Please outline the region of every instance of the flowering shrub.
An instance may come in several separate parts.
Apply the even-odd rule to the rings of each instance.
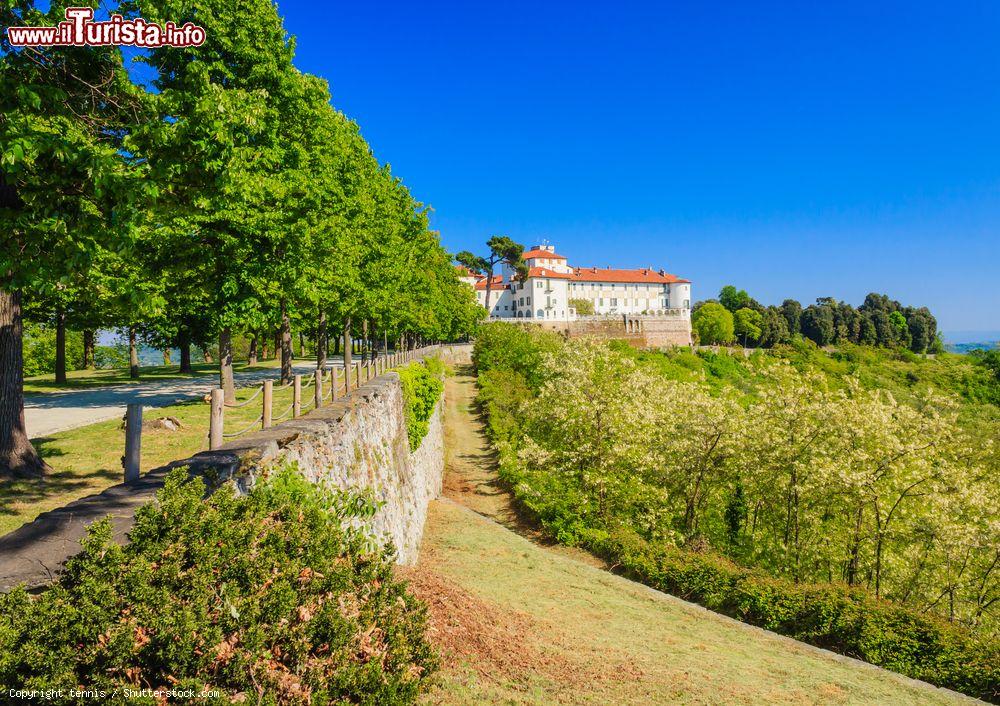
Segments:
[[[241,498],[224,487],[204,500],[205,484],[180,470],[172,472],[156,501],[139,509],[127,546],[114,544],[109,520],[93,524],[82,553],[70,560],[60,580],[36,597],[19,588],[0,598],[0,687],[26,689],[90,688],[110,691],[127,687],[199,692],[217,689],[219,697],[185,700],[189,702],[292,704],[341,702],[391,704],[411,703],[437,663],[425,636],[425,608],[393,577],[391,552],[374,546],[364,533],[346,525],[373,512],[373,505],[359,496],[330,492],[308,483],[292,469],[285,469]],[[135,703],[158,703],[153,697]]]
[[[437,358],[430,358],[425,363],[417,362],[397,369],[402,384],[404,403],[404,413],[411,451],[419,447],[429,428],[429,421],[443,390],[442,377],[444,373],[444,366]]]
[[[558,542],[591,548],[644,582],[762,626],[920,678],[985,698],[1000,698],[1000,575],[995,571],[1000,524],[995,511],[1000,499],[997,409],[977,409],[976,427],[968,423],[960,397],[941,394],[939,387],[866,386],[865,381],[906,374],[885,357],[841,371],[842,363],[827,353],[780,351],[750,357],[711,354],[636,352],[622,344],[569,340],[550,351],[550,339],[526,331],[485,336],[476,341],[481,407],[499,457],[499,473],[521,503]],[[509,347],[525,348],[538,337],[537,354],[510,354]],[[525,362],[540,366],[529,377]]]

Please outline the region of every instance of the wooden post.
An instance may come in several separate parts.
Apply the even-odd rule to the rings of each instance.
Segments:
[[[124,483],[130,483],[138,480],[140,473],[142,419],[143,409],[142,404],[128,404],[126,413],[125,444],[125,454],[122,460],[124,471]]]
[[[209,449],[212,450],[219,448],[223,443],[224,403],[224,390],[221,388],[216,388],[211,391],[210,414]]]
[[[296,374],[293,379],[293,418],[298,418],[301,414],[301,374]]]
[[[331,398],[331,402],[337,399],[338,393],[337,388],[338,384],[337,375],[337,370],[335,366],[331,366],[330,371]]]
[[[323,403],[323,371],[320,369],[316,369],[315,374],[315,392],[314,396],[315,408],[320,408]]]
[[[355,389],[359,388],[361,384],[361,370],[360,363],[354,363],[355,371],[354,369],[355,377]]]
[[[273,381],[269,379],[263,381],[263,394],[262,429],[269,429],[272,425],[273,397]]]

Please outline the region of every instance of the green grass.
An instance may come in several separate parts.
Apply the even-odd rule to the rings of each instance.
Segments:
[[[898,675],[838,659],[795,642],[736,623],[531,542],[465,508],[446,502],[435,502],[431,508],[418,571],[433,572],[474,598],[485,614],[516,615],[519,625],[527,627],[507,649],[533,656],[532,666],[497,671],[492,664],[481,663],[475,647],[448,661],[426,702],[442,704],[489,703],[524,704],[574,703],[587,704],[847,703],[856,704],[914,703],[929,704],[960,703],[960,698],[950,693],[917,687]]]
[[[67,372],[67,382],[60,384],[55,382],[54,374],[46,374],[26,378],[24,382],[24,392],[30,394],[67,390],[84,389],[103,386],[137,384],[154,381],[188,379],[213,376],[218,375],[218,364],[199,363],[193,365],[193,373],[179,374],[177,365],[140,367],[140,379],[131,379],[127,368],[92,370],[76,370]],[[278,360],[266,360],[252,366],[242,363],[234,364],[234,372],[245,372],[278,367]]]
[[[119,418],[33,439],[32,443],[52,469],[42,480],[0,480],[0,535],[13,530],[44,512],[105,489],[122,481],[123,475],[120,460],[124,452],[124,434]],[[142,468],[143,472],[207,449],[209,406],[202,399],[145,411],[145,419],[174,416],[184,425],[181,431],[144,430],[142,437]],[[258,396],[254,402],[244,408],[227,408],[225,416],[225,433],[236,432],[251,424],[261,413],[262,397]],[[272,414],[277,418],[292,402],[292,387],[280,389],[275,386]],[[312,408],[313,390],[312,386],[302,389],[303,412]],[[258,388],[237,389],[237,401],[247,400]]]
[[[410,572],[439,624],[433,636],[444,650],[444,666],[425,702],[437,704],[499,703],[504,704],[603,704],[912,703],[931,704],[960,703],[964,699],[949,692],[916,686],[904,677],[815,650],[803,644],[744,625],[607,572],[602,561],[579,549],[547,545],[535,527],[518,515],[510,494],[497,479],[494,458],[474,409],[475,385],[468,367],[446,381],[445,437],[446,453],[445,495],[451,500],[431,503],[418,566]]]

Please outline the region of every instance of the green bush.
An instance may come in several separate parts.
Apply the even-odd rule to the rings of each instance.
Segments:
[[[752,624],[917,678],[988,700],[1000,700],[1000,644],[988,634],[975,635],[963,627],[911,608],[872,596],[864,590],[835,583],[807,584],[769,576],[762,571],[745,568],[712,551],[697,552],[651,536],[643,517],[656,503],[642,495],[642,485],[630,486],[633,477],[627,473],[612,477],[605,488],[608,506],[615,507],[615,493],[629,499],[628,511],[601,517],[595,513],[593,500],[570,475],[525,463],[520,454],[524,440],[521,409],[532,403],[533,390],[521,365],[533,358],[526,350],[513,354],[510,349],[532,342],[508,331],[493,334],[476,340],[476,356],[480,362],[478,402],[486,417],[488,432],[499,455],[499,473],[522,507],[558,542],[582,546],[598,554],[636,580]],[[832,377],[858,365],[880,377],[872,385],[903,391],[906,373],[919,367],[920,376],[934,372],[946,385],[956,361],[911,360],[898,370],[886,362],[896,353],[854,348],[834,357],[809,345],[773,351],[771,356],[785,358],[810,369],[818,369]],[[723,384],[743,389],[751,383],[752,366],[769,364],[764,360],[743,361],[741,356],[683,352],[659,353],[631,353],[635,358],[676,380],[699,376],[714,389]],[[611,343],[608,350],[629,353],[629,349]]]
[[[28,377],[37,375],[53,373],[55,369],[56,349],[56,330],[54,326],[29,322],[24,325],[23,340],[24,375]],[[83,363],[83,350],[82,333],[68,330],[66,334],[66,370],[73,370],[81,368]]]
[[[108,519],[92,525],[82,553],[70,560],[60,580],[35,598],[21,588],[0,597],[0,687],[26,689],[92,688],[110,691],[129,687],[222,692],[219,698],[183,699],[186,703],[228,702],[232,699],[265,704],[331,703],[399,704],[412,702],[437,662],[425,637],[425,608],[393,577],[392,552],[376,547],[362,531],[349,527],[375,510],[373,505],[359,496],[328,492],[307,482],[293,469],[285,469],[241,499],[225,487],[204,500],[205,484],[180,470],[172,472],[156,501],[139,509],[128,546],[115,545]],[[152,697],[128,703],[159,703]]]
[[[472,362],[478,374],[491,370],[511,370],[520,372],[532,390],[537,390],[543,383],[541,362],[544,354],[558,350],[561,338],[553,333],[543,331],[538,327],[499,322],[481,325],[476,339],[472,355]]]
[[[402,384],[404,403],[404,412],[411,451],[419,447],[429,428],[429,421],[443,390],[442,374],[444,370],[443,364],[436,357],[428,360],[429,365],[418,362],[397,369]],[[432,372],[431,368],[441,371],[438,375]]]
[[[591,542],[589,548],[618,565],[623,572],[641,582],[751,624],[863,660],[918,679],[994,702],[1000,699],[1000,646],[986,639],[977,639],[965,630],[933,616],[871,597],[861,590],[835,584],[797,584],[739,566],[714,552],[699,553],[645,540],[632,530],[618,529],[603,541]]]

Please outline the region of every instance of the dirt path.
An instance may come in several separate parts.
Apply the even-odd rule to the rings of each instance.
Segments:
[[[418,566],[406,571],[414,591],[430,604],[431,637],[443,655],[443,668],[425,702],[447,704],[497,703],[510,704],[704,704],[811,703],[934,704],[967,701],[963,697],[739,623],[604,571],[590,555],[539,544],[537,535],[517,513],[496,477],[494,461],[473,410],[474,380],[465,369],[447,380],[445,497],[431,505]]]

